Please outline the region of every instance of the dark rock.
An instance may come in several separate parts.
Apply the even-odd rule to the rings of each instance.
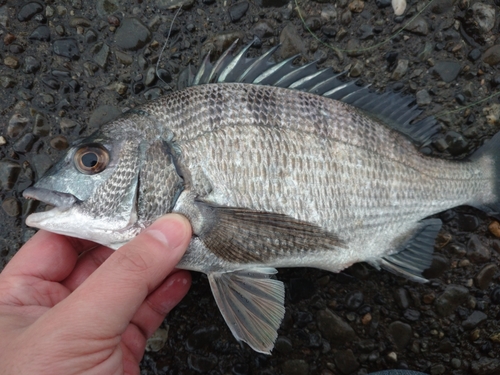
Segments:
[[[294,315],[294,320],[297,327],[302,328],[306,327],[307,325],[313,321],[313,316],[310,312],[306,311],[297,311]]]
[[[55,77],[51,76],[46,76],[42,77],[42,82],[48,87],[54,90],[58,90],[60,87],[60,83]]]
[[[441,14],[450,11],[457,0],[435,0],[432,4],[431,9],[433,13],[437,14]]]
[[[434,254],[433,257],[431,266],[426,270],[424,271],[423,276],[428,279],[437,278],[438,278],[443,275],[445,271],[449,269],[450,265],[449,259],[440,254]]]
[[[466,141],[462,135],[454,131],[449,131],[445,134],[444,138],[448,146],[448,151],[453,155],[459,155],[465,152],[467,149],[468,142]]]
[[[318,328],[324,338],[328,340],[332,345],[336,344],[340,345],[344,345],[345,343],[353,341],[357,339],[357,335],[356,334],[349,324],[346,323],[342,318],[327,309],[318,311],[317,316],[317,320]]]
[[[21,7],[17,15],[17,19],[21,22],[29,21],[30,20],[38,13],[42,12],[44,8],[43,9],[43,5],[37,2],[30,2]]]
[[[280,35],[280,42],[282,45],[279,52],[282,59],[285,59],[292,56],[300,53],[305,55],[305,45],[298,33],[295,27],[291,23],[285,26]]]
[[[487,315],[484,313],[480,311],[474,311],[466,320],[462,322],[462,327],[463,325],[464,329],[469,330],[473,329],[479,325],[481,323],[487,319]]]
[[[68,58],[72,60],[77,60],[80,56],[80,52],[76,40],[72,38],[63,38],[53,42],[53,50],[55,54]]]
[[[322,27],[321,30],[324,35],[328,37],[334,37],[336,36],[338,31],[336,30],[338,29],[333,26],[329,25],[326,25]]]
[[[446,371],[446,367],[442,364],[436,364],[432,366],[431,365],[430,374],[433,375],[440,375],[445,373]]]
[[[123,18],[121,25],[117,30],[115,36],[115,40],[118,47],[124,50],[128,50],[135,51],[145,46],[151,39],[151,33],[149,29],[142,22],[136,18]]]
[[[495,264],[491,263],[484,266],[475,277],[474,280],[474,284],[475,284],[477,288],[484,290],[488,288],[495,274],[498,270],[498,268]]]
[[[57,150],[63,150],[67,149],[69,145],[68,141],[65,136],[60,135],[51,139],[50,144],[51,147]]]
[[[414,33],[414,34],[426,36],[429,32],[429,27],[427,22],[423,17],[419,16],[412,21],[407,25],[406,30],[407,30]]]
[[[408,308],[410,309],[406,309],[403,314],[403,317],[409,321],[418,321],[420,318],[420,312],[414,309]]]
[[[247,11],[249,7],[249,3],[245,1],[241,1],[230,6],[228,10],[229,14],[229,16],[232,22],[236,22],[242,18],[245,14]]]
[[[444,317],[448,316],[454,312],[458,306],[467,301],[469,293],[468,289],[462,286],[452,284],[448,286],[445,290],[435,301],[436,310],[440,315]]]
[[[500,286],[497,286],[492,290],[490,295],[491,303],[496,305],[500,305]]]
[[[21,206],[19,201],[14,197],[10,197],[5,199],[2,203],[2,208],[8,216],[13,217],[18,217],[21,213]]]
[[[29,74],[37,72],[40,69],[41,65],[40,63],[35,57],[31,56],[26,56],[26,57],[24,61],[24,65],[23,69],[24,73]]]
[[[500,372],[500,359],[496,359],[492,358],[483,357],[476,361],[471,361],[471,368],[472,374],[477,375],[498,375]]]
[[[87,44],[91,44],[96,42],[98,37],[95,31],[90,29],[85,32],[85,41]]]
[[[256,0],[255,3],[257,6],[265,8],[270,7],[274,7],[278,8],[287,5],[289,2],[289,0]]]
[[[400,321],[394,321],[389,326],[388,333],[392,338],[392,340],[399,350],[403,351],[409,343],[411,339],[412,335],[412,330],[411,326],[407,324]]]
[[[409,307],[409,295],[407,290],[403,288],[400,288],[396,291],[395,296],[395,301],[400,308],[405,309]]]
[[[194,0],[156,0],[155,3],[156,3],[156,7],[160,9],[176,9],[180,8],[187,9],[191,7],[194,3]]]
[[[290,294],[289,292],[290,300],[295,303],[302,300],[311,298],[316,292],[316,288],[314,284],[311,280],[304,278],[295,278],[290,280],[289,284]]]
[[[268,37],[274,35],[274,30],[271,24],[268,22],[264,20],[257,23],[256,23],[252,30],[253,35],[254,35],[261,39],[265,37]]]
[[[0,190],[11,190],[14,186],[21,171],[21,167],[18,163],[10,161],[0,161]]]
[[[50,131],[50,127],[43,116],[41,114],[37,114],[35,117],[35,122],[33,128],[33,133],[37,136],[44,136],[48,135]]]
[[[192,351],[197,349],[201,349],[209,347],[218,339],[220,335],[218,327],[214,326],[207,326],[209,327],[204,327],[196,329],[189,335],[186,341],[186,346],[188,350]]]
[[[310,16],[305,20],[304,27],[306,30],[308,29],[312,31],[316,31],[320,29],[321,27],[321,21],[320,17]]]
[[[232,371],[232,375],[246,375],[250,374],[250,369],[248,364],[241,364],[241,363],[233,366]]]
[[[305,375],[309,374],[309,366],[307,362],[303,360],[299,359],[295,359],[291,360],[288,360],[283,363],[282,367],[282,371],[283,375]]]
[[[473,62],[474,62],[480,59],[482,54],[481,55],[481,50],[477,48],[475,48],[471,50],[468,55],[468,59]]]
[[[391,75],[391,79],[395,80],[399,80],[407,73],[409,64],[409,61],[405,59],[401,59],[397,62],[396,67]]]
[[[29,39],[33,40],[44,41],[50,41],[50,30],[48,26],[44,25],[40,25],[30,34]]]
[[[289,353],[293,350],[293,346],[292,341],[288,338],[283,336],[279,336],[276,341],[275,344],[274,348],[279,352],[284,354]]]
[[[424,89],[420,90],[416,93],[416,100],[418,105],[420,106],[424,106],[430,104],[432,101],[432,99],[428,91]]]
[[[481,263],[488,262],[491,257],[491,251],[484,245],[483,245],[478,236],[472,235],[467,245],[467,256],[470,261],[474,263]]]
[[[355,292],[350,293],[346,296],[345,301],[346,306],[348,310],[354,311],[358,309],[363,303],[364,299],[363,293],[359,291],[355,291]]]
[[[103,42],[95,45],[91,50],[91,54],[93,55],[93,59],[101,68],[105,68],[105,67],[107,63],[110,50],[109,46],[105,43]]]
[[[500,61],[500,45],[495,45],[487,49],[483,55],[483,61],[488,64],[492,66],[497,65]]]
[[[455,61],[438,61],[433,68],[433,73],[437,76],[442,80],[447,83],[454,81],[457,77],[460,72],[461,68],[460,64]]]
[[[459,214],[458,219],[459,230],[463,231],[472,232],[476,230],[479,226],[479,219],[475,216],[467,214]]]
[[[190,354],[188,357],[188,364],[189,368],[197,372],[206,373],[213,369],[217,364],[218,361],[216,356],[212,354],[208,357],[200,356],[201,355]]]
[[[28,118],[25,117],[19,114],[14,114],[10,119],[7,128],[7,134],[10,138],[14,138],[18,136],[23,130],[28,123],[29,122]]]
[[[364,25],[361,25],[357,32],[358,35],[360,40],[365,40],[370,38],[374,36],[373,27],[369,25],[365,24],[362,24]]]
[[[13,150],[17,153],[25,153],[31,151],[33,145],[38,138],[37,136],[32,133],[28,133],[24,135],[19,139],[19,140],[15,142],[13,146]]]
[[[392,2],[392,0],[375,0],[375,4],[376,4],[378,8],[385,8],[391,6]]]
[[[339,351],[334,352],[334,360],[335,364],[341,372],[343,374],[350,374],[358,369],[360,365],[351,349]]]

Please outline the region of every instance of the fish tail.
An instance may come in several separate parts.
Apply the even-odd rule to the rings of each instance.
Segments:
[[[489,215],[500,219],[500,132],[498,132],[471,156],[471,161],[480,163],[481,167],[490,171],[492,178],[492,190],[485,200],[477,204],[471,204],[475,207],[484,211]]]

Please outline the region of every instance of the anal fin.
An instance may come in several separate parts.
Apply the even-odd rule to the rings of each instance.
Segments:
[[[278,280],[272,279],[268,276],[277,272],[274,268],[262,267],[223,273],[212,273],[208,275],[211,288],[218,306],[225,320],[236,339],[246,342],[255,351],[266,354],[270,354],[277,336],[277,331],[285,314],[284,303],[284,284]]]
[[[380,266],[384,269],[397,275],[402,276],[416,282],[428,282],[421,273],[432,265],[432,258],[434,246],[437,235],[441,229],[442,223],[440,219],[427,219],[420,222],[417,228],[413,231],[409,240],[403,245],[401,250],[391,255],[386,256],[381,259]]]

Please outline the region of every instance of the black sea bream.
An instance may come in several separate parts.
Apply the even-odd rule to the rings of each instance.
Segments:
[[[365,261],[417,281],[425,281],[421,274],[430,264],[435,239],[442,221],[428,216],[465,203],[495,213],[498,203],[498,134],[466,162],[445,161],[422,155],[417,148],[429,142],[440,129],[433,117],[415,121],[420,111],[412,105],[413,99],[392,93],[376,94],[352,82],[344,83],[329,69],[317,71],[313,64],[297,68],[292,65],[292,58],[276,65],[268,60],[275,48],[259,58],[246,58],[248,46],[234,57],[230,49],[213,65],[206,59],[197,73],[188,75],[188,87],[151,102],[101,127],[97,132],[73,144],[64,157],[35,185],[25,191],[24,196],[55,205],[52,210],[33,214],[27,218],[27,225],[66,235],[88,239],[116,249],[139,233],[161,215],[170,212],[178,212],[188,217],[193,227],[193,237],[188,250],[178,267],[206,273],[217,303],[234,336],[261,353],[271,353],[284,312],[284,288],[281,282],[270,277],[277,267],[313,267],[337,272],[356,262]]]

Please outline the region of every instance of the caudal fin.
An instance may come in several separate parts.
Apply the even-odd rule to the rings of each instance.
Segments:
[[[500,132],[498,132],[478,150],[470,157],[471,161],[482,163],[482,167],[491,169],[494,176],[493,197],[489,202],[482,202],[478,204],[473,204],[475,207],[484,211],[490,215],[495,217],[500,218]]]

